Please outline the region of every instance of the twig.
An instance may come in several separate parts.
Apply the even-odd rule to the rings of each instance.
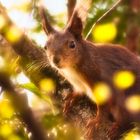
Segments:
[[[118,0],[112,7],[99,18],[92,26],[86,36],[85,39],[87,39],[91,33],[96,24],[101,21],[104,17],[108,15],[108,13],[109,13],[116,8],[118,4],[121,4],[119,3],[123,0]]]

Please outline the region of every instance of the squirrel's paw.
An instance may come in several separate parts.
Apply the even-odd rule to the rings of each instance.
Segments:
[[[110,126],[110,130],[109,128],[107,135],[110,137],[108,138],[112,138],[112,140],[115,135],[113,134],[116,134],[117,135],[119,127],[119,125],[116,121],[115,124],[114,122],[111,128]]]
[[[91,119],[87,122],[86,129],[87,127],[87,132],[85,134],[86,137],[92,137],[94,133],[99,127],[100,122],[100,118],[98,117],[96,117]]]

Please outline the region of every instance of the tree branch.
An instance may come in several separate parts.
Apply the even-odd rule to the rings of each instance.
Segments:
[[[0,14],[3,16],[6,21],[6,25],[2,28],[0,30],[0,34],[7,40],[8,40],[9,45],[11,46],[16,53],[17,54],[21,57],[21,65],[25,71],[28,76],[29,76],[37,85],[41,78],[42,78],[46,76],[51,77],[56,81],[57,85],[59,85],[60,78],[61,77],[56,74],[55,73],[50,67],[48,63],[48,60],[46,54],[44,50],[40,48],[34,43],[24,34],[20,31],[22,34],[18,40],[15,41],[17,42],[13,42],[7,39],[7,35],[6,31],[7,31],[11,28],[9,27],[13,27],[17,28],[13,22],[11,21],[6,12],[6,10],[0,3]],[[27,68],[29,64],[36,64],[40,66],[40,64],[42,64],[46,66],[43,71],[46,71],[44,72],[40,72],[40,70],[34,71],[39,75],[40,75],[37,80],[34,76],[33,77],[34,73],[33,71],[27,71],[26,67]]]

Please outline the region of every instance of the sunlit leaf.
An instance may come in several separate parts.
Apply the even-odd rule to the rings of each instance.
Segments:
[[[26,84],[21,84],[21,88],[22,87],[29,90],[35,94],[40,97],[42,97],[41,94],[41,93],[37,87],[32,83],[24,83]]]
[[[19,85],[21,86],[21,87],[26,89],[30,91],[34,94],[40,98],[44,100],[48,103],[49,103],[49,104],[51,108],[53,113],[55,114],[55,111],[51,98],[40,91],[41,90],[32,83],[26,83],[24,84]],[[33,101],[28,101],[31,102]]]
[[[51,79],[43,79],[41,80],[39,86],[40,84],[40,88],[43,92],[44,91],[48,93],[54,91],[55,87],[55,84],[53,80]]]
[[[125,102],[125,105],[127,109],[131,112],[132,112],[136,113],[140,111],[140,95],[135,95],[128,97]]]
[[[114,75],[113,80],[116,87],[120,89],[126,89],[130,87],[134,84],[135,80],[135,77],[133,73],[129,71],[118,71],[120,72],[116,72]]]
[[[95,85],[93,89],[93,95],[95,98],[97,104],[105,104],[103,103],[107,102],[111,95],[111,90],[109,86],[105,83],[99,83]]]
[[[117,29],[115,24],[111,22],[112,23],[106,23],[97,25],[93,31],[93,35],[95,42],[99,42],[102,43],[106,42],[110,42],[114,40],[117,34]]]
[[[7,29],[6,36],[6,38],[9,42],[14,43],[15,43],[21,38],[22,34],[21,30],[20,30],[15,26],[11,26],[11,27]]]

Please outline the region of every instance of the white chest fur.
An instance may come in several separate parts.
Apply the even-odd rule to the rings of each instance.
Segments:
[[[92,90],[91,88],[81,75],[77,72],[71,68],[64,68],[66,69],[61,69],[60,72],[73,86],[76,92],[85,93],[90,97],[88,98],[90,98],[95,101],[94,94],[93,96]]]

